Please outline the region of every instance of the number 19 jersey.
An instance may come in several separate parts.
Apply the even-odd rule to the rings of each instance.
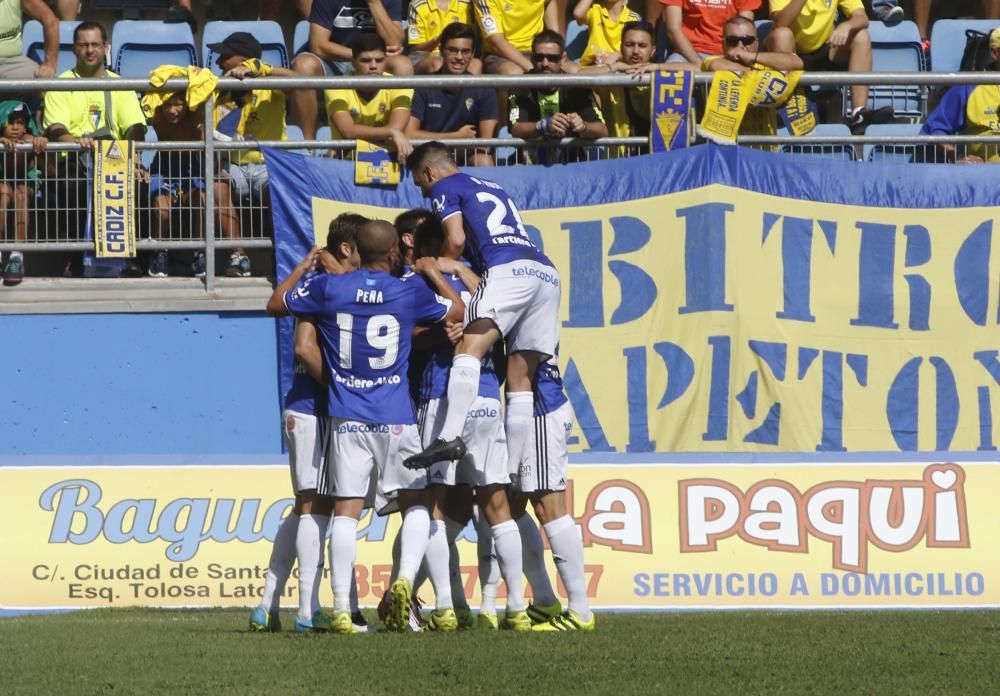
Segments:
[[[431,193],[433,210],[441,221],[457,213],[462,213],[466,237],[464,255],[476,273],[482,275],[486,269],[508,263],[525,260],[535,261],[553,267],[552,262],[531,242],[515,204],[501,186],[495,183],[458,172],[434,183]]]
[[[328,414],[338,418],[382,425],[415,424],[414,409],[408,393],[407,368],[414,325],[438,322],[446,315],[451,303],[438,295],[424,283],[405,283],[387,273],[377,271],[359,270],[341,275],[319,275],[285,294],[285,305],[293,315],[314,317],[319,335],[324,361],[330,372],[328,392]]]

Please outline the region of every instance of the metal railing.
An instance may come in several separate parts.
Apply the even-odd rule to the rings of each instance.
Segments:
[[[201,252],[205,259],[205,290],[213,292],[217,251],[273,247],[270,213],[264,191],[238,182],[238,153],[266,146],[353,159],[355,141],[343,140],[225,142],[208,138],[202,143],[136,142],[135,147],[142,163],[136,205],[140,251]],[[0,193],[0,250],[80,252],[93,249],[93,242],[83,240],[82,232],[88,209],[88,174],[80,164],[82,148],[71,143],[52,143],[35,157],[29,145],[20,145],[9,154]],[[739,144],[782,152],[867,161],[940,162],[955,158],[940,146],[955,145],[959,157],[969,145],[1000,152],[1000,136],[742,136]],[[255,89],[358,89],[483,86],[507,89],[558,85],[592,87],[649,85],[650,75],[573,75],[362,77],[220,79],[219,92]],[[565,158],[588,161],[631,156],[647,152],[647,139],[632,137],[583,141],[570,139],[542,144],[515,138],[448,140],[462,165],[477,149],[491,153],[498,167]],[[928,87],[961,84],[1000,84],[1000,73],[804,73],[800,85],[836,85],[855,84]],[[23,81],[0,81],[0,94],[76,90],[150,91],[152,87],[143,79],[51,79]],[[212,97],[205,105],[205,133],[214,132]],[[187,88],[185,79],[171,79],[158,91],[173,92]],[[708,85],[712,78],[711,73],[696,73],[695,84]],[[563,153],[559,156],[540,156],[544,151]]]

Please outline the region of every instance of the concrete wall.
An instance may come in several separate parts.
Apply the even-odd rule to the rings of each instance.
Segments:
[[[6,455],[150,455],[281,454],[281,444],[275,321],[260,312],[215,313],[89,314],[7,315],[0,318],[0,362],[3,405],[0,411],[0,450]]]

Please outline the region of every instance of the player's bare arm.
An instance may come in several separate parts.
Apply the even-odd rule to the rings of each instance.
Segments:
[[[456,275],[466,287],[470,293],[475,293],[479,286],[480,278],[471,268],[460,260],[453,259],[448,257],[438,257],[438,265],[442,273]]]
[[[325,372],[323,360],[315,325],[314,320],[304,318],[297,321],[294,340],[294,352],[296,357],[302,364],[310,376],[319,383],[324,385],[328,383],[328,377]]]
[[[456,213],[441,222],[445,233],[445,239],[442,249],[442,256],[448,257],[456,260],[460,259],[464,251],[466,240],[463,218],[462,213]]]
[[[276,287],[266,305],[266,310],[269,315],[278,317],[291,315],[284,302],[284,296],[294,288],[305,274],[315,265],[320,250],[314,246],[306,256],[292,271],[287,278]]]
[[[460,322],[464,314],[464,303],[459,295],[444,278],[435,258],[431,257],[425,257],[415,261],[413,269],[425,277],[437,294],[451,302],[451,306],[440,322]]]

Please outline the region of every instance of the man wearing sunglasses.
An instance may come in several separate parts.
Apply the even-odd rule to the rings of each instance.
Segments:
[[[724,24],[737,15],[753,21],[755,11],[761,7],[761,0],[658,0],[663,6],[663,18],[673,50],[667,58],[667,62],[688,62],[698,65],[706,58],[717,53],[719,44],[723,41]]]
[[[562,88],[549,90],[535,89],[514,91],[509,98],[511,133],[514,137],[532,140],[545,139],[556,141],[562,138],[574,138],[593,139],[607,136],[608,131],[598,108],[592,91],[584,88]],[[551,30],[544,30],[534,37],[531,53],[532,73],[554,75],[562,72],[561,65],[564,58],[564,41],[561,35]],[[539,162],[550,163],[556,161],[574,161],[581,154],[575,149],[539,153]]]
[[[753,21],[741,16],[736,16],[727,21],[723,27],[722,54],[707,57],[701,66],[707,71],[715,71],[726,70],[741,73],[753,68],[755,65],[774,69],[784,72],[803,69],[803,61],[797,54],[774,51],[761,51],[756,28]]]
[[[872,71],[872,48],[868,25],[868,18],[861,0],[770,0],[770,15],[775,25],[766,40],[768,50],[778,52],[794,52],[801,56],[806,71],[833,71],[868,72]],[[894,115],[891,106],[872,110],[867,108],[869,89],[867,85],[850,85],[852,110],[846,122],[855,134],[862,134],[868,125],[891,121]],[[838,11],[848,19],[836,25]]]

